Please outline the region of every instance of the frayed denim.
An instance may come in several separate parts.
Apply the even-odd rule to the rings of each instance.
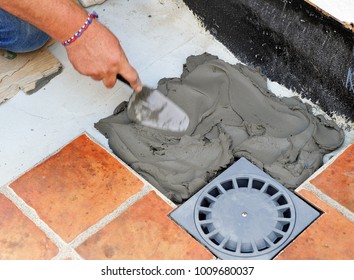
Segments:
[[[50,38],[47,34],[36,28],[32,25],[16,17],[1,9],[0,10],[0,49],[1,49],[17,53],[29,52],[37,49],[43,46]]]

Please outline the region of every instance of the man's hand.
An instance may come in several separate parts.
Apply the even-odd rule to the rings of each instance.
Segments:
[[[117,38],[104,26],[94,19],[93,21],[85,32],[74,42],[66,47],[69,59],[76,70],[80,73],[91,77],[96,80],[102,80],[106,87],[111,88],[115,85],[117,73],[118,74],[122,75],[130,84],[133,89],[138,92],[142,90],[142,86],[136,70],[130,65],[126,56]]]

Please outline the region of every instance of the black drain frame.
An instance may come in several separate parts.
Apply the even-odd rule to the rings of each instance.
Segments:
[[[320,215],[318,211],[245,159],[241,158],[178,208],[171,212],[170,217],[203,244],[220,259],[271,259]]]

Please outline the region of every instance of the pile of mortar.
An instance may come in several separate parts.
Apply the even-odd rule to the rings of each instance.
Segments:
[[[254,69],[240,64],[231,65],[210,54],[188,57],[181,78],[161,79],[157,88],[188,113],[190,121],[187,131],[178,135],[145,127],[129,121],[125,116],[126,102],[119,105],[113,115],[99,121],[94,126],[109,139],[109,144],[114,153],[128,164],[149,182],[174,202],[180,203],[189,198],[222,171],[240,157],[245,157],[286,187],[290,189],[296,188],[323,164],[323,156],[339,147],[343,143],[344,133],[334,122],[320,115],[314,117],[311,107],[297,98],[279,98],[267,89],[266,78]]]

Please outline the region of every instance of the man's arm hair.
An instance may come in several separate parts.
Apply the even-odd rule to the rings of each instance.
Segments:
[[[72,0],[0,0],[0,8],[30,23],[43,31],[56,40],[62,42],[66,40],[79,30],[87,18],[87,12],[78,4]]]

